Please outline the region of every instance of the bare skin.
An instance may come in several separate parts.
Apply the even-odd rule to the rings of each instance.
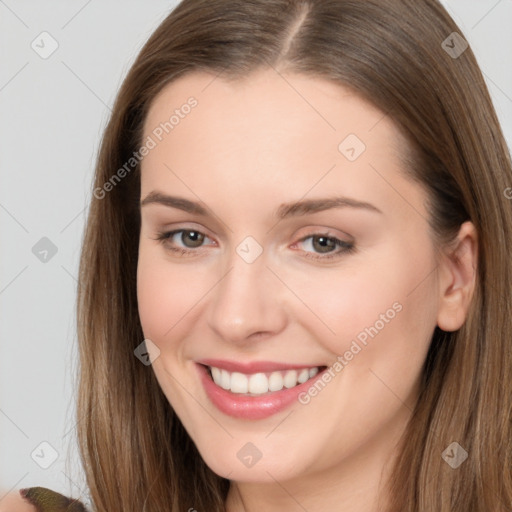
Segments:
[[[32,505],[28,503],[20,496],[18,492],[11,492],[0,500],[0,512],[36,512],[36,508]]]
[[[477,246],[475,227],[469,222],[462,225],[455,252],[436,253],[427,226],[426,191],[405,178],[399,156],[407,146],[393,122],[349,90],[331,82],[292,74],[281,76],[273,70],[258,71],[242,82],[229,82],[204,73],[190,74],[167,86],[154,101],[145,123],[144,139],[192,95],[199,104],[152,149],[142,162],[141,200],[155,191],[201,203],[207,210],[206,216],[153,202],[143,206],[139,252],[138,283],[139,311],[144,333],[161,351],[152,366],[160,385],[210,469],[232,481],[227,503],[228,512],[342,510],[346,512],[376,512],[387,499],[383,489],[400,438],[417,399],[420,374],[435,326],[453,332],[464,323],[474,287]],[[329,366],[353,347],[352,343],[369,326],[384,326],[352,357],[325,389],[306,404],[297,403],[269,418],[251,421],[226,415],[211,404],[199,379],[194,361],[203,357],[249,361],[261,360]],[[370,203],[379,211],[352,207],[336,208],[279,219],[273,215],[282,203],[344,196]],[[250,264],[235,249],[250,235],[264,251]],[[247,468],[236,455],[250,441],[263,455],[256,465]],[[336,243],[328,260],[319,236],[354,244],[355,252],[344,251]],[[156,240],[161,232],[186,230],[164,240]],[[193,246],[191,233],[204,235],[202,246]],[[338,147],[351,133],[356,135],[343,150]]]

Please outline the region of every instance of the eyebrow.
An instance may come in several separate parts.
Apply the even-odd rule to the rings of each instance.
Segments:
[[[184,198],[168,195],[153,191],[147,195],[145,199],[141,201],[140,206],[142,207],[148,204],[158,204],[182,210],[188,213],[206,216],[208,211],[198,203]]]
[[[373,204],[347,197],[332,197],[313,199],[281,204],[277,209],[275,213],[275,217],[282,219],[289,217],[300,216],[320,212],[330,209],[347,207],[369,211],[382,214],[382,211]],[[200,203],[180,197],[163,194],[159,192],[153,191],[146,196],[140,203],[141,207],[150,204],[158,204],[179,209],[191,214],[207,216],[209,212]]]

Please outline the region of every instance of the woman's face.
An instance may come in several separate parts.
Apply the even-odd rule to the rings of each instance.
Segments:
[[[234,83],[205,73],[188,74],[169,85],[156,97],[146,119],[144,137],[146,148],[141,170],[141,226],[138,272],[138,296],[140,317],[158,382],[207,464],[218,474],[235,481],[285,481],[306,475],[339,478],[333,469],[371,467],[379,471],[392,452],[417,398],[419,378],[439,312],[439,287],[436,258],[427,223],[426,196],[421,187],[405,178],[399,156],[407,146],[391,120],[347,89],[326,80],[264,70]]]

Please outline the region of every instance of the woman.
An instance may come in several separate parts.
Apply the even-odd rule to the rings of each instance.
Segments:
[[[101,146],[80,267],[78,314],[81,371],[80,376],[78,437],[94,511],[196,511],[308,510],[452,512],[509,510],[512,505],[511,263],[507,243],[512,235],[512,216],[506,191],[512,184],[511,160],[481,73],[457,26],[437,1],[391,0],[255,0],[248,2],[185,0],[168,16],[145,45],[122,86]]]

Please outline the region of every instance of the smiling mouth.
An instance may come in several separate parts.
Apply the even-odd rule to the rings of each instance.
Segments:
[[[259,372],[251,374],[246,374],[238,372],[231,372],[221,368],[203,365],[207,370],[207,372],[215,384],[223,389],[236,394],[242,394],[248,396],[261,396],[277,392],[286,389],[290,389],[302,384],[313,378],[320,372],[327,368],[326,366],[316,366],[316,367],[267,372]]]

